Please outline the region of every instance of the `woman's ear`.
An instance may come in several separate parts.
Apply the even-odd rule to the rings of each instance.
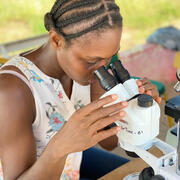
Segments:
[[[61,48],[63,47],[65,43],[64,38],[55,31],[56,30],[51,29],[49,32],[49,37],[51,45],[57,50],[63,49]]]

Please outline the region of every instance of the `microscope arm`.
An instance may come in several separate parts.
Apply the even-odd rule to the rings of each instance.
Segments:
[[[142,159],[150,166],[152,167],[155,173],[163,176],[167,179],[165,180],[176,180],[180,178],[176,173],[177,159],[177,152],[175,148],[157,138],[156,138],[151,141],[150,141],[143,146],[135,146],[129,145],[129,148],[132,150]],[[155,156],[146,150],[148,146],[151,147],[156,147],[160,150],[162,151],[163,155],[160,157],[159,158]]]

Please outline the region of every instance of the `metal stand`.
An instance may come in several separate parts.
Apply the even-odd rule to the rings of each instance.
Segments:
[[[177,166],[177,171],[176,171],[179,176],[180,174],[180,169],[179,164],[180,166],[180,157],[179,159],[180,151],[180,119],[178,119],[177,130],[177,163],[176,168]]]

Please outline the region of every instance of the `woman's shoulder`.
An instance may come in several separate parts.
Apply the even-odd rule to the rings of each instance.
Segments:
[[[3,71],[13,71],[18,73],[22,75],[23,77],[23,74],[15,67],[11,67],[9,66],[2,68],[0,71],[0,100],[1,98],[0,104],[0,108],[1,110],[4,109],[4,111],[8,111],[11,109],[16,111],[17,113],[22,114],[25,112],[30,114],[35,112],[35,105],[33,95],[30,89],[27,85],[27,84],[23,82],[20,78],[12,74],[7,73],[3,73]]]

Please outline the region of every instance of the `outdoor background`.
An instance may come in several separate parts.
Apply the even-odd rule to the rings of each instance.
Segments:
[[[160,27],[171,25],[180,28],[180,0],[119,0],[115,0],[120,7],[122,15],[124,19],[124,27],[122,40],[121,47],[121,51],[131,48],[139,44],[143,44],[148,36],[155,30]],[[46,33],[43,23],[43,19],[45,12],[49,11],[55,0],[0,0],[0,44],[3,43],[21,39],[30,37]]]
[[[171,25],[180,29],[180,0],[116,0],[117,4],[120,6],[120,10],[124,20],[123,34],[121,44],[121,52],[134,47],[139,44],[144,44],[148,36],[152,34],[155,30],[161,27],[165,27]],[[46,33],[43,22],[44,14],[50,10],[55,0],[0,0],[0,44],[12,41],[14,41],[39,35]],[[165,140],[166,133],[169,128],[167,118],[164,114],[164,106],[165,101],[162,101],[161,108],[162,115],[161,118],[160,134],[159,138]],[[173,97],[177,95],[173,89],[175,82],[171,82],[166,85],[166,91],[168,99]],[[126,156],[124,152],[119,148],[117,148],[112,152],[122,155]],[[161,67],[162,63],[158,65],[157,70],[161,69],[165,70]]]

